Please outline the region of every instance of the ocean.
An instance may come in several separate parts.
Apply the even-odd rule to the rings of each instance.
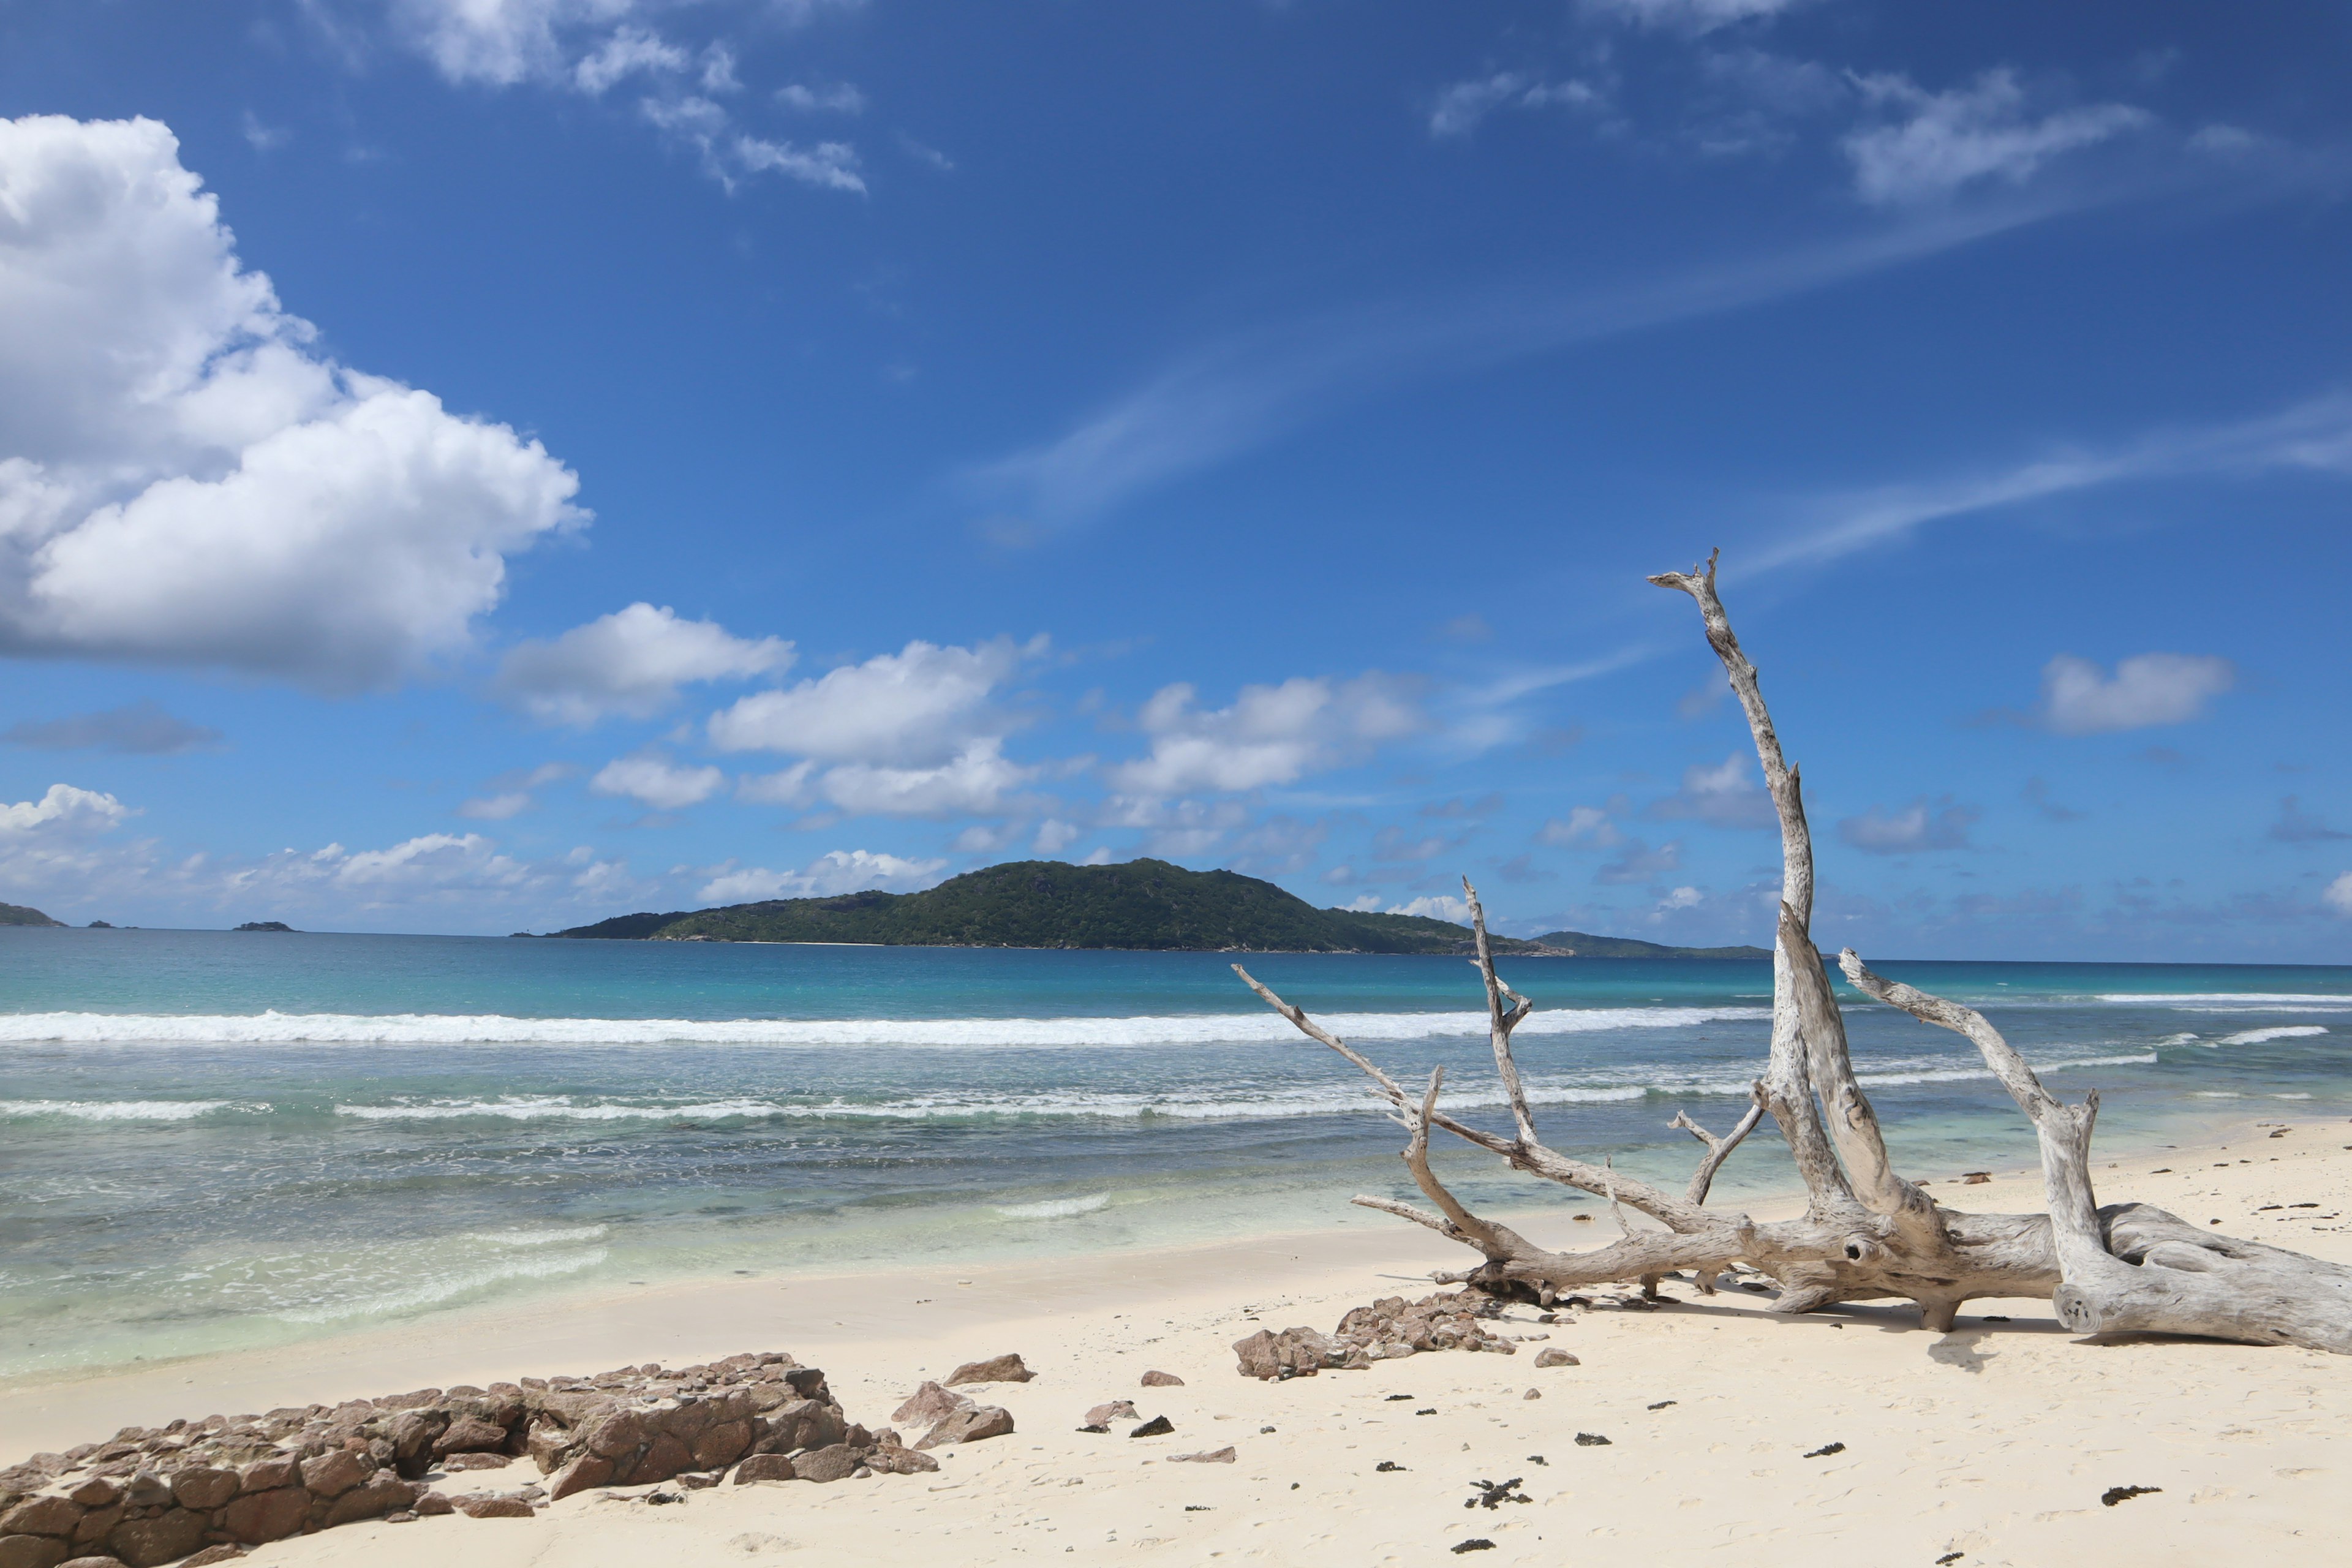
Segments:
[[[403,936],[0,929],[0,1378],[258,1346],[532,1294],[806,1270],[981,1260],[1205,1240],[1277,1228],[1399,1223],[1346,1205],[1356,1191],[1411,1195],[1390,1125],[1352,1068],[1270,1013],[1232,975],[1229,955],[631,942]],[[1981,1007],[2068,1098],[2099,1088],[2105,1150],[2185,1141],[2221,1120],[2352,1118],[2352,967],[1873,962],[1886,973]],[[1548,1142],[1680,1187],[1698,1148],[1665,1125],[1679,1109],[1720,1131],[1738,1118],[1766,1052],[1770,979],[1766,963],[1510,959],[1503,971],[1539,1008],[1518,1033],[1519,1057]],[[1475,971],[1461,958],[1274,953],[1244,960],[1256,975],[1410,1081],[1445,1063],[1450,1106],[1498,1117]],[[2032,1163],[2032,1132],[1960,1038],[1859,1001],[1842,985],[1857,1065],[1903,1167],[1915,1173]],[[1494,1206],[1591,1203],[1462,1149],[1440,1157],[1466,1199]],[[1729,1162],[1717,1201],[1794,1184],[1769,1124]]]

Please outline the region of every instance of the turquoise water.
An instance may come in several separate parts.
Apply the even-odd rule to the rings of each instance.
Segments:
[[[1270,1014],[1237,984],[1224,956],[202,932],[0,930],[0,1375],[276,1342],[530,1292],[889,1261],[965,1260],[1183,1240],[1286,1226],[1389,1223],[1344,1205],[1354,1191],[1403,1192],[1398,1141],[1349,1068]],[[1887,963],[1885,972],[1983,1007],[2067,1096],[2098,1086],[2108,1147],[2187,1137],[2219,1113],[2287,1120],[2352,1116],[2352,968]],[[1696,1146],[1664,1125],[1682,1108],[1718,1129],[1738,1117],[1768,1037],[1769,964],[1518,959],[1506,972],[1540,1007],[1518,1035],[1520,1058],[1549,1142],[1679,1184]],[[1457,958],[1286,954],[1250,958],[1252,972],[1406,1077],[1447,1064],[1450,1100],[1474,1117],[1496,1113],[1475,972]],[[2031,1133],[1960,1039],[1871,1006],[1849,1015],[1857,1064],[1902,1160],[1917,1171],[2031,1162]],[[1449,1153],[1465,1194],[1487,1204],[1554,1201],[1559,1190]],[[1719,1192],[1789,1185],[1777,1144],[1760,1138],[1731,1161]]]

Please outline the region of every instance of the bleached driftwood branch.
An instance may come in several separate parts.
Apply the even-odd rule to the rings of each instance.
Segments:
[[[1774,1311],[1795,1314],[1838,1301],[1895,1298],[1917,1302],[1924,1327],[1948,1331],[1961,1302],[1973,1298],[2053,1296],[2063,1321],[2080,1331],[2158,1331],[2352,1352],[2352,1271],[2282,1250],[2201,1232],[2147,1205],[2096,1208],[2087,1169],[2095,1094],[2079,1109],[2054,1100],[2021,1058],[1979,1014],[1873,975],[1849,950],[1841,960],[1850,980],[1871,995],[1969,1037],[2038,1130],[2052,1210],[2048,1215],[1973,1215],[1945,1209],[1894,1169],[1875,1112],[1854,1075],[1842,1015],[1810,931],[1815,871],[1798,768],[1786,761],[1753,665],[1742,650],[1717,590],[1715,556],[1702,569],[1649,579],[1691,596],[1747,719],[1780,827],[1785,871],[1774,950],[1774,996],[1768,1060],[1749,1110],[1730,1135],[1719,1140],[1681,1113],[1671,1125],[1690,1131],[1708,1150],[1679,1200],[1645,1182],[1564,1155],[1541,1142],[1510,1041],[1533,1005],[1498,977],[1477,892],[1465,879],[1496,1069],[1514,1128],[1507,1138],[1439,1110],[1440,1068],[1417,1100],[1373,1062],[1234,964],[1236,974],[1281,1015],[1366,1074],[1410,1137],[1403,1157],[1416,1184],[1440,1213],[1367,1194],[1355,1203],[1412,1219],[1479,1251],[1483,1264],[1438,1279],[1533,1286],[1543,1299],[1575,1287],[1637,1279],[1649,1293],[1667,1273],[1690,1268],[1706,1291],[1719,1272],[1744,1262],[1780,1282]],[[1526,1173],[1631,1206],[1658,1224],[1589,1251],[1550,1251],[1469,1210],[1436,1178],[1427,1153],[1433,1128],[1472,1143]],[[1773,1117],[1808,1193],[1801,1218],[1767,1223],[1703,1205],[1722,1163],[1767,1112]]]

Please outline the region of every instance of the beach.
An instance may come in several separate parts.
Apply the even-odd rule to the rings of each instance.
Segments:
[[[2317,1352],[2175,1340],[2079,1341],[2055,1324],[2048,1301],[1971,1301],[1950,1334],[1924,1333],[1902,1303],[1861,1304],[1783,1320],[1736,1288],[1709,1298],[1670,1279],[1664,1304],[1642,1309],[1612,1289],[1544,1324],[1524,1305],[1491,1327],[1520,1340],[1516,1355],[1438,1352],[1265,1384],[1238,1374],[1231,1342],[1262,1328],[1318,1327],[1381,1295],[1423,1295],[1429,1268],[1459,1267],[1468,1253],[1405,1225],[1334,1224],[1218,1243],[956,1268],[868,1270],[548,1297],[278,1348],[13,1384],[5,1393],[0,1458],[104,1436],[121,1425],[657,1361],[669,1367],[751,1350],[782,1350],[824,1372],[849,1416],[877,1428],[918,1384],[965,1361],[1017,1352],[1036,1377],[969,1391],[1013,1413],[1013,1434],[942,1449],[936,1474],[582,1493],[523,1519],[366,1522],[256,1549],[264,1563],[596,1564],[716,1558],[835,1563],[912,1556],[979,1564],[1130,1551],[1161,1562],[1425,1563],[1481,1539],[1480,1563],[1559,1563],[1599,1550],[1794,1563],[2201,1563],[2250,1552],[2340,1552],[2350,1540],[2338,1500],[2352,1452],[2352,1383],[2341,1360]],[[2145,1200],[2229,1234],[2352,1262],[2352,1121],[2214,1121],[2210,1143],[2115,1153],[2097,1169],[2102,1201]],[[2039,1175],[2017,1169],[1974,1185],[1933,1173],[1939,1202],[1983,1212],[2042,1208]],[[1174,1426],[1157,1438],[1077,1432],[1088,1407],[1122,1397]],[[1513,1217],[1560,1246],[1611,1226],[1555,1205]],[[508,1489],[536,1473],[518,1466],[447,1477],[445,1490]],[[1516,1479],[1527,1501],[1465,1507],[1483,1483]],[[1794,1211],[1786,1199],[1744,1205],[1759,1219]],[[1536,1368],[1548,1348],[1570,1350],[1579,1365]],[[1232,1464],[1174,1461],[1232,1446]],[[1141,1387],[1145,1371],[1174,1373],[1182,1386]],[[2111,1488],[2155,1489],[2103,1504]]]

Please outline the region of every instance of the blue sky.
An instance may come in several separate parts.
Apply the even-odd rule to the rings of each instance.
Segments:
[[[760,897],[916,886],[1003,858],[1167,858],[1266,875],[1318,903],[1448,913],[1466,872],[1507,931],[1577,928],[1681,942],[1769,941],[1775,855],[1748,744],[1686,600],[1642,581],[1723,548],[1723,589],[1807,783],[1824,879],[1817,935],[1885,955],[2344,961],[2352,953],[2352,677],[2341,631],[2352,471],[2352,10],[2151,5],[1905,6],[1838,0],[1578,0],[1550,5],[945,5],[913,0],[289,0],[17,4],[0,16],[0,896],[78,921],[496,932]]]

